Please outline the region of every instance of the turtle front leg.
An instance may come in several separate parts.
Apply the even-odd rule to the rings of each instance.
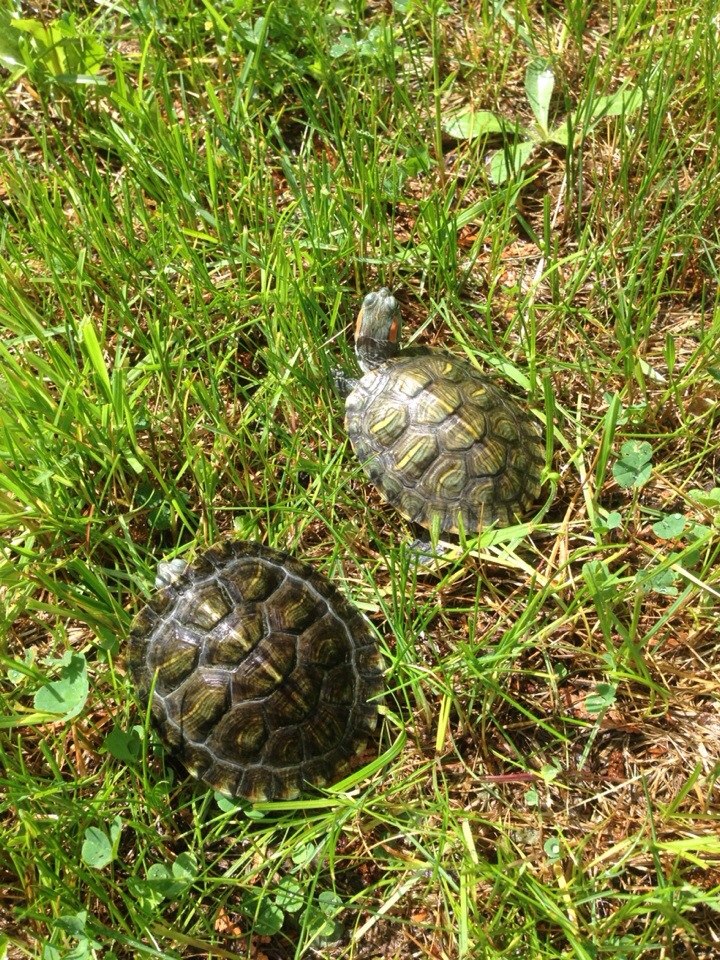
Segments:
[[[358,381],[348,375],[341,368],[333,368],[332,373],[333,380],[336,391],[341,398],[346,398],[354,389]]]

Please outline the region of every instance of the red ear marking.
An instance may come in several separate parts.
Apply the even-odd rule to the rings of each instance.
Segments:
[[[355,340],[359,339],[361,334],[361,328],[363,320],[364,309],[365,308],[361,307],[356,321],[355,332]]]
[[[388,333],[388,341],[392,343],[396,343],[397,341],[399,329],[399,320],[396,316],[392,321]]]

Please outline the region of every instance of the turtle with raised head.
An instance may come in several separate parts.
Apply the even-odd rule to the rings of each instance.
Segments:
[[[130,634],[129,669],[141,703],[149,707],[165,744],[189,771],[221,793],[254,801],[296,798],[305,788],[330,784],[346,771],[376,726],[382,685],[380,658],[368,622],[325,576],[290,556],[254,542],[230,541],[206,550],[189,565],[178,559],[160,566],[157,593],[135,618]]]
[[[345,425],[353,448],[364,469],[381,494],[407,518],[438,536],[448,533],[473,536],[491,526],[507,526],[526,513],[539,498],[544,457],[543,434],[538,420],[516,399],[465,360],[442,351],[421,347],[401,348],[401,322],[398,302],[386,287],[365,296],[355,328],[355,352],[363,375],[357,380],[335,371],[336,388],[345,399]]]

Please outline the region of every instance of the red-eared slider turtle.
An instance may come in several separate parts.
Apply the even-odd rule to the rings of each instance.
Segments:
[[[530,508],[540,494],[544,449],[540,424],[520,403],[463,359],[428,348],[400,349],[400,315],[397,301],[386,287],[366,295],[356,323],[355,350],[363,376],[356,380],[335,372],[336,388],[346,399],[345,425],[352,445],[367,474],[386,499],[406,517],[436,534],[463,532],[473,536],[490,525],[507,526]]]
[[[379,655],[371,632],[364,618],[323,575],[290,556],[254,542],[229,541],[209,549],[188,566],[181,561],[160,565],[158,593],[139,613],[130,632],[129,669],[141,702],[146,705],[152,695],[151,711],[166,745],[191,773],[225,795],[243,796],[253,801],[294,798],[307,786],[320,786],[336,780],[362,748],[377,722],[377,699],[382,689]]]

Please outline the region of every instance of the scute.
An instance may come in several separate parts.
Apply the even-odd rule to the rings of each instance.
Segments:
[[[209,751],[215,758],[236,765],[257,762],[261,756],[268,734],[268,728],[263,711],[258,711],[252,703],[239,703],[229,709],[221,716],[207,740],[206,745]]]
[[[352,665],[348,664],[341,664],[328,672],[324,679],[322,690],[323,701],[335,704],[352,704],[352,699],[350,693],[352,690]]]
[[[232,604],[231,599],[224,595],[223,591],[216,582],[203,587],[199,587],[194,591],[190,602],[186,602],[182,611],[178,613],[178,617],[186,624],[202,631],[212,630],[230,611]]]
[[[495,487],[498,499],[503,503],[515,503],[522,496],[523,484],[523,478],[514,468],[508,468],[498,476]]]
[[[377,411],[371,407],[369,414],[370,423],[369,432],[375,445],[389,446],[401,436],[410,421],[408,406],[404,399],[389,398],[386,402],[384,397],[380,397],[377,402]]]
[[[237,665],[232,673],[232,695],[234,703],[264,698],[281,686],[294,669],[297,659],[297,641],[295,637],[273,632],[264,639],[263,643]]]
[[[394,466],[396,473],[414,483],[421,478],[428,467],[435,461],[439,454],[439,444],[434,432],[422,432],[418,430],[412,430],[407,432],[393,448],[395,462]]]
[[[493,418],[493,434],[497,437],[511,445],[517,445],[521,440],[520,432],[516,423],[513,418],[502,413]]]
[[[286,577],[274,595],[272,604],[268,605],[268,614],[270,623],[276,631],[295,632],[300,632],[317,619],[325,609],[322,599],[303,581],[294,577]]]
[[[393,383],[393,389],[401,396],[408,399],[413,399],[422,393],[422,392],[433,380],[435,375],[432,370],[422,366],[412,365],[414,366],[407,366],[399,367]]]
[[[456,414],[442,423],[439,433],[442,448],[450,452],[471,450],[475,444],[480,443],[488,433],[486,415],[478,408],[468,404],[458,410]]]
[[[269,566],[258,560],[257,561],[234,565],[231,571],[228,575],[236,587],[245,602],[260,602],[270,597],[284,579],[284,573],[282,569],[276,566]]]
[[[505,442],[498,438],[493,437],[473,446],[466,458],[470,477],[499,477],[507,468],[508,448]]]
[[[164,630],[158,631],[158,637],[147,657],[148,666],[152,672],[157,671],[156,686],[160,694],[165,695],[169,693],[177,687],[195,670],[199,656],[199,648],[197,644],[183,639],[177,632],[171,624]]]
[[[409,519],[444,533],[464,533],[471,537],[491,525],[506,526],[531,507],[541,491],[541,472],[545,459],[541,428],[536,418],[511,396],[464,360],[435,351],[415,348],[393,356],[361,376],[346,401],[346,427],[352,446],[369,477],[384,497]],[[402,424],[402,430],[388,428],[388,424]]]
[[[297,777],[294,772],[295,768],[290,768],[294,774],[290,776],[283,790],[276,779],[274,770],[259,764],[254,766],[239,770],[240,776],[234,790],[235,795],[242,796],[253,802],[261,802],[280,797],[284,799],[291,799],[299,795],[300,789]]]
[[[304,754],[302,741],[298,734],[297,729],[277,729],[270,735],[266,743],[266,753],[280,768],[298,767],[304,759]]]
[[[305,720],[314,718],[316,707],[320,697],[323,673],[319,668],[308,665],[302,665],[292,672],[267,700],[267,713],[272,719],[272,724],[282,727],[288,727]],[[353,678],[349,677],[353,697]]]
[[[240,604],[233,609],[223,623],[205,640],[205,664],[214,665],[235,666],[259,644],[266,632],[262,612],[256,604]]]
[[[308,758],[321,757],[328,751],[336,748],[337,744],[344,739],[349,716],[345,708],[332,704],[328,704],[322,701],[317,708],[316,722],[303,724],[302,734],[305,753]]]
[[[461,458],[445,455],[436,459],[423,476],[422,487],[429,497],[437,498],[442,502],[459,500],[468,483],[468,470],[465,460]]]
[[[210,730],[224,713],[229,705],[229,686],[227,674],[216,670],[195,671],[184,683],[165,698],[165,707],[168,718],[181,731],[184,738],[196,742],[202,742]]]
[[[342,662],[351,660],[354,653],[346,625],[328,613],[305,630],[298,640],[298,657],[301,664],[307,665],[312,664],[327,668],[332,667]]]
[[[206,550],[177,580],[162,587],[136,618],[131,630],[128,667],[144,706],[152,694],[151,713],[165,743],[191,773],[220,792],[253,800],[291,799],[309,786],[319,786],[336,779],[366,742],[377,721],[377,704],[382,688],[379,655],[367,622],[327,579],[307,565],[282,553],[251,542],[229,541]]]
[[[461,406],[463,402],[462,392],[452,381],[445,379],[432,381],[424,391],[415,398],[412,407],[412,419],[415,425],[427,427],[439,426],[454,414]]]

